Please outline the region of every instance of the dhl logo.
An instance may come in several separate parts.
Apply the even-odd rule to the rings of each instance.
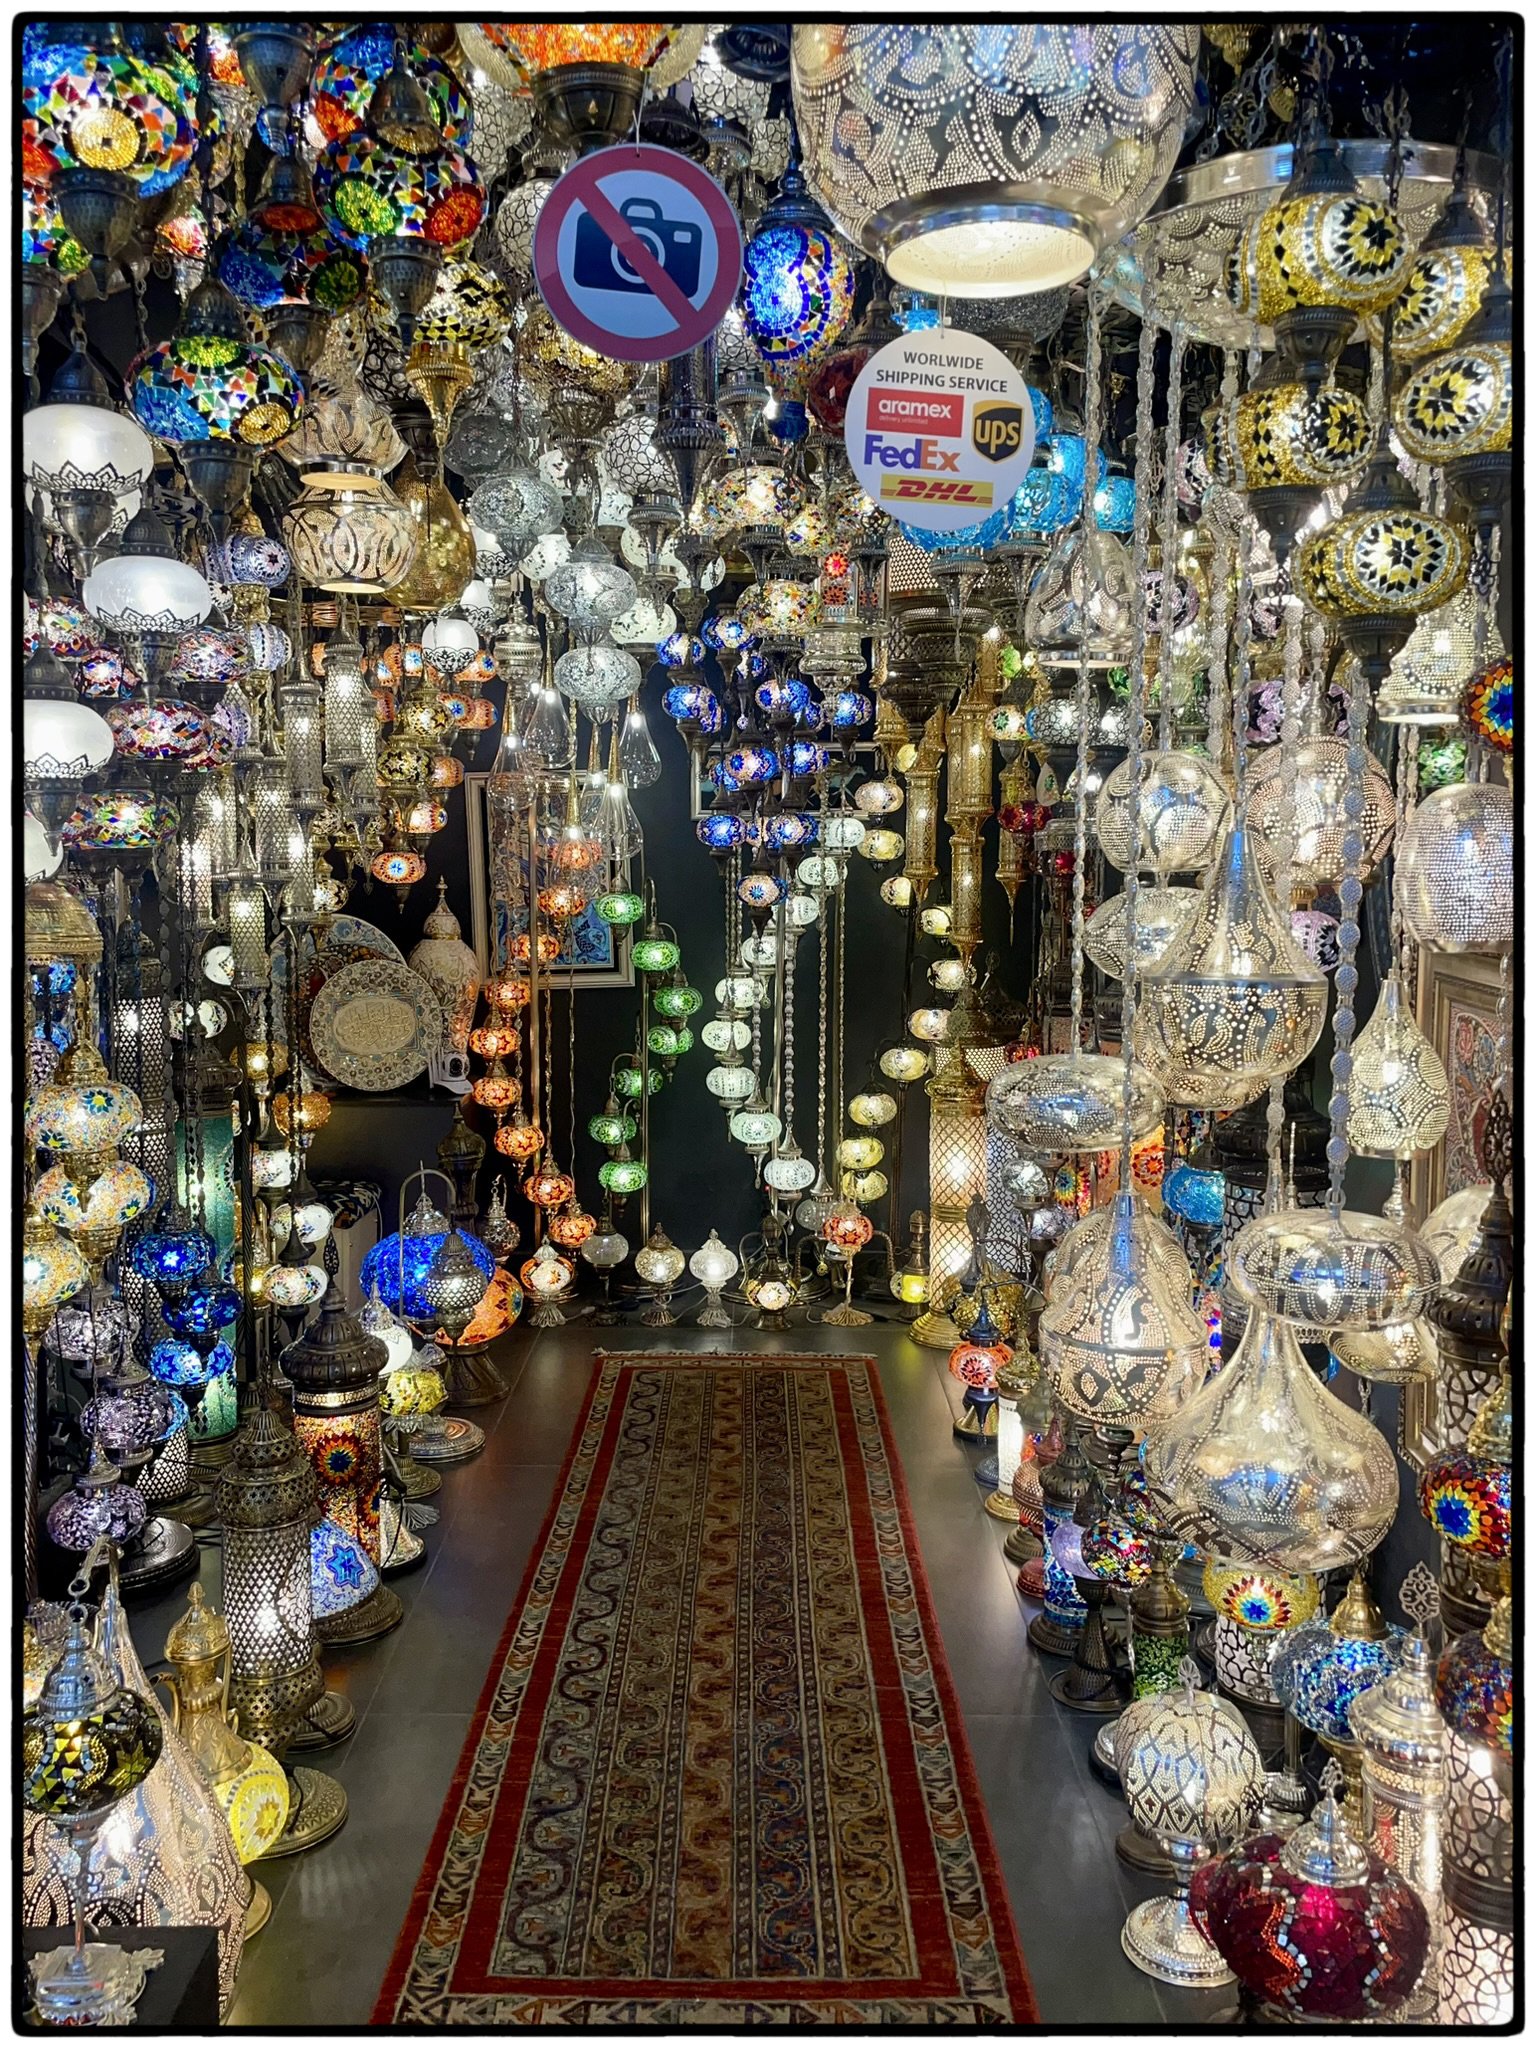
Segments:
[[[898,500],[912,502],[954,504],[989,509],[993,506],[993,488],[990,482],[960,479],[904,476],[881,478],[881,500]]]

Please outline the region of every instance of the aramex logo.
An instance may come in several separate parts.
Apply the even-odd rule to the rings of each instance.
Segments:
[[[867,425],[870,430],[891,429],[926,433],[943,437],[957,437],[963,432],[965,408],[964,395],[924,391],[899,391],[877,386],[868,395]]]

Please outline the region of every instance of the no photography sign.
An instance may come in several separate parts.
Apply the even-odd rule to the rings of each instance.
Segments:
[[[655,145],[622,144],[581,158],[554,186],[539,213],[533,244],[533,267],[542,298],[561,327],[590,349],[629,362],[661,361],[686,353],[713,333],[733,300],[741,276],[742,236],[734,210],[719,183],[685,157]]]

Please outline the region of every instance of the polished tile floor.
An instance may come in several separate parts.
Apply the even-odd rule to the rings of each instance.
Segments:
[[[340,1834],[310,1853],[259,1867],[275,1903],[271,1922],[246,1953],[231,2023],[249,2027],[366,2024],[433,1832],[492,1653],[549,1502],[598,1342],[610,1349],[864,1351],[877,1357],[943,1640],[1042,2018],[1048,2024],[1200,2024],[1228,2008],[1224,1995],[1185,1993],[1152,1983],[1123,1957],[1119,1932],[1128,1908],[1157,1888],[1128,1870],[1113,1854],[1125,1807],[1090,1771],[1087,1754],[1100,1722],[1058,1707],[1046,1689],[1057,1664],[1040,1659],[1025,1643],[1026,1609],[1001,1550],[1005,1527],[985,1514],[971,1454],[951,1437],[952,1388],[942,1354],[917,1348],[898,1324],[876,1324],[863,1331],[813,1327],[783,1334],[630,1328],[516,1332],[499,1353],[511,1391],[499,1406],[473,1411],[488,1440],[478,1459],[446,1469],[426,1564],[392,1582],[407,1608],[403,1624],[377,1643],[325,1655],[328,1683],[352,1697],[358,1725],[346,1744],[304,1760],[333,1773],[348,1790],[350,1817]],[[185,1596],[177,1593],[134,1611],[135,1636],[146,1662],[156,1657]],[[210,1596],[217,1598],[217,1550],[207,1551],[202,1567]]]

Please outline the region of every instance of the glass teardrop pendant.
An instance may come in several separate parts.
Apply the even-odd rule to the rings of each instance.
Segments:
[[[621,726],[618,752],[625,781],[630,789],[649,788],[660,778],[661,761],[648,727],[643,709],[636,698],[631,704]]]

